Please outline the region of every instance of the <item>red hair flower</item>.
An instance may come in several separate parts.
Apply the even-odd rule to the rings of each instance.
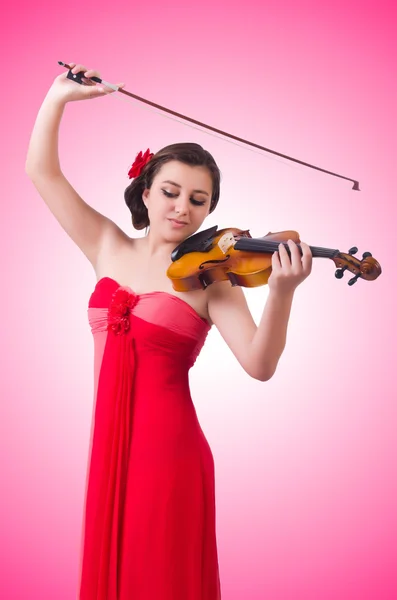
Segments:
[[[138,298],[129,287],[119,287],[113,295],[108,312],[108,331],[112,331],[117,335],[125,334],[129,331],[130,325],[130,315],[131,311],[137,302]]]
[[[137,177],[141,174],[142,170],[146,164],[150,161],[154,154],[150,152],[149,147],[143,155],[141,150],[137,155],[134,162],[131,167],[128,173],[128,177],[131,178]]]

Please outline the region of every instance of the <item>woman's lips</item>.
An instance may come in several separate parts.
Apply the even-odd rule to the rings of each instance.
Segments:
[[[188,224],[187,223],[173,219],[169,219],[169,220],[174,227],[179,228],[184,226]]]

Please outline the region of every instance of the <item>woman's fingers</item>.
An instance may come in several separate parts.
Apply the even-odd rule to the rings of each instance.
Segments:
[[[288,269],[291,265],[291,261],[284,243],[279,243],[278,250],[280,262],[281,265],[284,270]]]
[[[111,94],[116,91],[113,87],[108,87],[105,82],[101,83],[92,80],[93,77],[101,78],[100,72],[93,69],[88,69],[82,64],[78,64],[70,61],[68,64],[73,74],[81,74],[81,79],[84,84],[81,90],[83,97],[94,98],[103,95]],[[124,82],[120,82],[114,86],[120,88],[126,87]]]
[[[301,241],[302,253],[302,261],[303,269],[306,274],[310,274],[312,267],[312,253],[310,247],[306,243],[302,242]]]
[[[92,69],[84,72],[84,76],[88,78],[91,78],[95,76],[99,78],[101,78],[99,71],[93,70]]]
[[[279,253],[278,251],[274,251],[272,254],[272,268],[273,270],[277,270],[281,269],[281,264],[280,260]]]
[[[72,70],[72,73],[76,74],[82,71],[86,72],[84,71],[88,70],[83,65],[79,64],[75,64],[71,70]],[[70,66],[72,66],[71,64]]]
[[[84,65],[80,64],[72,63],[68,63],[71,68],[72,73],[76,74],[82,71],[84,76],[83,78],[87,84],[92,86],[97,84],[96,82],[88,81],[93,77],[97,77],[101,80],[101,76],[99,71],[92,69],[87,69]],[[111,93],[115,91],[111,88],[107,87],[105,83],[100,84],[104,89],[105,93]],[[126,83],[122,82],[115,85],[119,88],[124,88]]]
[[[300,250],[299,250],[297,245],[293,240],[289,239],[287,243],[288,243],[289,248],[290,252],[290,260],[292,268],[295,272],[299,272],[302,267],[301,256]]]

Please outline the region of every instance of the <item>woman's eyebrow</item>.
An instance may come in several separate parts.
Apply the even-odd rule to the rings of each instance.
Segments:
[[[173,185],[179,188],[181,188],[182,187],[178,184],[170,180],[166,180],[161,183],[168,183]],[[208,196],[209,196],[208,192],[207,192],[203,190],[196,189],[192,191],[198,193],[202,193]]]

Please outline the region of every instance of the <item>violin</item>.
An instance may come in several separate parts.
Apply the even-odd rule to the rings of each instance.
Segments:
[[[275,233],[270,232],[261,238],[252,238],[249,231],[236,228],[225,228],[218,231],[218,226],[214,226],[206,230],[192,235],[176,247],[171,254],[172,263],[167,270],[167,275],[171,281],[175,291],[182,292],[203,289],[216,282],[230,280],[232,287],[237,285],[250,288],[260,286],[267,283],[272,271],[272,254],[279,249],[279,244],[283,243],[290,257],[290,251],[287,242],[289,238],[294,241],[302,254],[298,232],[289,230]],[[382,272],[380,264],[372,256],[370,252],[364,252],[361,260],[353,256],[359,250],[354,246],[345,254],[336,249],[309,246],[313,257],[327,258],[333,260],[336,266],[335,277],[341,280],[346,270],[355,275],[347,281],[349,286],[353,285],[359,278],[370,281],[375,280]]]

